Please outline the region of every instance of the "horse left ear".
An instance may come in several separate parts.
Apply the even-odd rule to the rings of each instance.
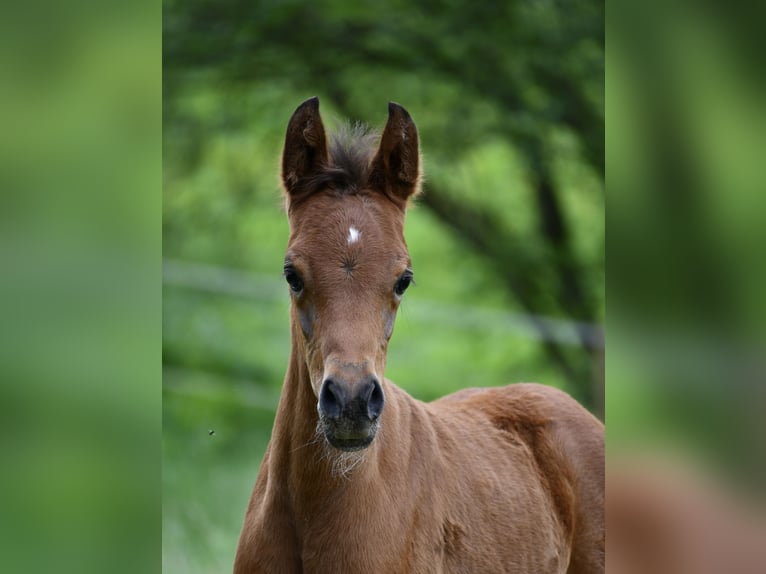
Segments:
[[[373,161],[368,181],[368,185],[371,190],[383,193],[402,207],[406,207],[407,200],[419,190],[420,172],[419,146],[417,129],[409,113],[402,106],[389,101],[388,111],[388,120],[383,132],[379,148]]]
[[[319,111],[319,97],[313,97],[302,103],[294,112],[288,124],[282,160],[282,181],[286,191],[290,197],[295,197],[303,193],[304,184],[306,180],[321,170],[328,160],[328,152],[325,132]]]

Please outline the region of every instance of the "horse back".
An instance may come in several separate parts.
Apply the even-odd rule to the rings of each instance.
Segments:
[[[481,389],[465,389],[436,401],[433,405],[436,409],[460,410],[474,420],[483,419],[499,430],[498,436],[510,445],[525,444],[533,456],[544,488],[553,502],[559,523],[570,538],[570,556],[568,573],[604,572],[604,426],[600,421],[567,394],[554,388],[532,383],[520,383],[504,387]]]

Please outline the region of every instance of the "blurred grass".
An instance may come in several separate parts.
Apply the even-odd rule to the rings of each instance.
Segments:
[[[163,572],[184,572],[193,573],[230,571],[233,559],[233,546],[236,542],[251,488],[269,438],[279,392],[258,392],[254,381],[245,381],[193,371],[164,368],[163,373],[163,513]]]
[[[160,266],[161,234],[161,28],[158,9],[143,2],[126,4],[79,2],[66,4],[4,3],[0,12],[0,316],[0,445],[3,469],[0,476],[0,572],[146,572],[159,568],[161,558],[160,481],[161,456],[160,355],[161,333]]]

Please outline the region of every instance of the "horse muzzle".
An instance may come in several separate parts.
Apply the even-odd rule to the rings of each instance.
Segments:
[[[384,396],[382,387],[375,376],[369,375],[357,383],[352,385],[337,377],[329,377],[325,379],[319,393],[318,408],[321,426],[328,443],[335,448],[345,451],[354,451],[364,449],[372,443],[377,431],[379,418],[384,407]]]

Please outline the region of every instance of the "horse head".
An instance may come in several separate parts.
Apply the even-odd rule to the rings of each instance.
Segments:
[[[290,234],[283,272],[290,289],[293,338],[302,350],[317,403],[319,426],[330,445],[345,452],[363,449],[373,443],[385,405],[384,373],[387,350],[399,304],[414,275],[403,231],[405,210],[409,199],[418,191],[420,176],[417,128],[405,108],[390,102],[388,120],[380,139],[359,127],[345,129],[328,141],[320,114],[318,98],[311,98],[297,108],[288,124],[282,162],[282,182],[286,192]]]

